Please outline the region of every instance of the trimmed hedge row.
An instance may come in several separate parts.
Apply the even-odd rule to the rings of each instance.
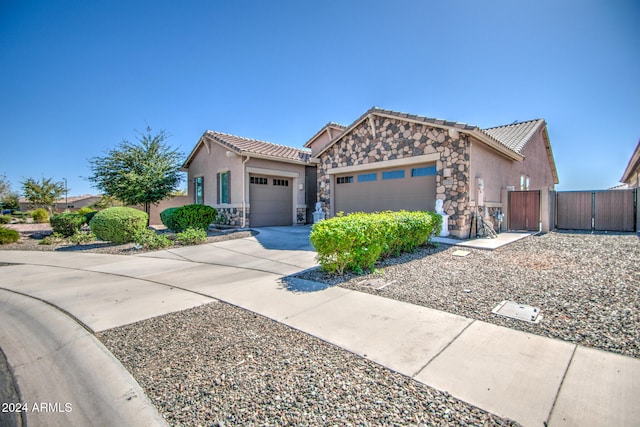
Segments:
[[[198,204],[191,204],[175,208],[170,208],[166,209],[160,213],[160,217],[163,224],[172,231],[178,232],[182,232],[188,229],[194,229],[207,230],[209,226],[217,220],[217,210],[211,206]]]
[[[318,253],[317,258],[323,270],[328,272],[341,274],[346,270],[361,273],[366,269],[372,270],[376,261],[383,257],[399,254],[403,252],[411,252],[427,242],[433,234],[441,231],[442,217],[436,213],[417,211],[411,212],[407,211],[391,212],[386,212],[369,214],[363,213],[356,213],[345,216],[340,215],[313,225],[310,237],[311,242]]]

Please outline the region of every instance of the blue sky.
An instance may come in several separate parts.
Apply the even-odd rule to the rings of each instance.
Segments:
[[[123,139],[135,140],[135,129],[165,129],[172,135],[168,142],[188,154],[204,131],[208,129],[299,147],[329,121],[349,124],[372,106],[489,127],[537,118],[546,119],[560,179],[559,190],[607,188],[617,184],[640,137],[640,3],[633,0],[523,0],[269,1],[76,1],[0,0],[0,174],[5,174],[16,190],[26,177],[67,178],[71,195],[97,192],[83,177],[90,175],[89,159],[106,153]]]

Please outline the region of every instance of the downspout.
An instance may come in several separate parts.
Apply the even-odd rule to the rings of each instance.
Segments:
[[[243,190],[242,209],[243,216],[242,221],[242,228],[246,228],[246,163],[250,160],[250,156],[248,154],[247,157],[242,163],[242,188]]]

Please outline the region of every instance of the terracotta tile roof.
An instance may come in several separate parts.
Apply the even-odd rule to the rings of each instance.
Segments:
[[[640,169],[640,139],[634,151],[631,156],[626,168],[620,181],[624,183],[629,183],[633,174]]]
[[[298,161],[307,162],[311,154],[310,150],[291,147],[281,145],[259,140],[246,138],[224,133],[208,130],[205,135],[219,143],[235,151],[239,154],[243,153],[260,155]]]
[[[472,130],[477,128],[477,126],[467,124],[461,122],[449,121],[442,119],[410,114],[402,112],[398,112],[391,110],[387,110],[376,107],[373,107],[360,117],[356,122],[370,114],[380,114],[391,115],[400,118],[404,118],[412,120],[419,121],[426,123],[459,128],[465,130]]]
[[[521,155],[525,146],[539,128],[545,123],[543,119],[537,119],[485,129],[481,130],[511,150]]]

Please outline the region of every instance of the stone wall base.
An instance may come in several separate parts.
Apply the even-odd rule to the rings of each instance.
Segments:
[[[218,212],[219,224],[241,227],[243,224],[242,218],[243,214],[243,208],[217,208]],[[250,227],[250,218],[249,220],[250,209],[246,207],[245,220],[245,227]]]

